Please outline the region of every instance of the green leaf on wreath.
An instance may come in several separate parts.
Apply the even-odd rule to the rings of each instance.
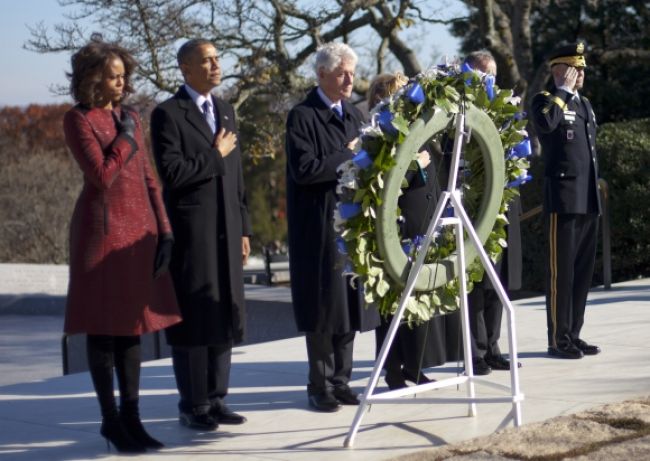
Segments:
[[[388,291],[389,291],[390,287],[390,285],[382,278],[383,279],[379,279],[379,280],[376,287],[377,294],[380,296],[385,296]]]

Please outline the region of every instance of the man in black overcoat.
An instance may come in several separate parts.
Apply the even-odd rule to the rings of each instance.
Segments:
[[[220,83],[221,71],[215,46],[207,40],[195,39],[185,43],[178,51],[178,61],[185,83],[174,96],[156,107],[151,116],[151,130],[153,151],[163,185],[163,195],[175,238],[170,268],[183,318],[182,322],[166,330],[167,339],[172,348],[173,365],[180,397],[179,407],[181,424],[197,429],[212,430],[219,424],[242,424],[246,418],[231,411],[223,402],[228,390],[232,345],[243,341],[245,322],[243,267],[250,252],[250,227],[242,173],[241,154],[237,141],[234,107],[209,92]]]
[[[503,310],[503,306],[486,272],[481,282],[476,283],[468,296],[469,323],[471,335],[471,340],[473,371],[475,375],[488,375],[493,369],[502,370],[510,370],[510,361],[502,355],[498,343],[500,336]],[[510,203],[507,215],[509,223],[506,230],[508,246],[504,250],[501,260],[494,266],[501,282],[506,290],[517,290],[521,288],[522,257],[521,247],[520,222],[521,205],[518,197]],[[464,61],[473,69],[483,75],[491,75],[496,77],[497,70],[496,61],[490,52],[486,50],[481,50],[470,53]]]
[[[346,101],[351,95],[357,56],[350,47],[339,43],[329,43],[319,49],[316,58],[317,87],[311,90],[305,99],[290,111],[287,122],[286,144],[287,154],[287,206],[291,286],[294,312],[298,329],[305,332],[309,365],[308,393],[310,406],[316,410],[329,412],[338,410],[340,404],[359,404],[358,399],[348,385],[352,370],[353,342],[356,330],[374,329],[380,321],[376,310],[364,310],[358,292],[350,287],[348,280],[342,273],[346,258],[337,251],[336,233],[333,227],[333,216],[336,205],[337,166],[354,156],[353,149],[358,140],[358,131],[362,123],[362,115],[358,109]]]
[[[584,55],[585,43],[580,42],[558,48],[548,56],[554,83],[549,90],[535,95],[532,101],[532,119],[541,143],[544,163],[544,196],[545,232],[548,240],[546,301],[549,355],[560,358],[575,359],[601,352],[597,346],[589,344],[580,338],[580,332],[584,322],[585,307],[594,269],[597,241],[598,219],[601,209],[598,187],[598,168],[595,144],[596,138],[596,119],[590,102],[578,92],[583,87],[586,63]]]

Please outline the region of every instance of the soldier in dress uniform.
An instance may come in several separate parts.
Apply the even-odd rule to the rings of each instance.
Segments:
[[[596,119],[590,102],[578,92],[583,88],[586,66],[584,42],[558,47],[549,56],[553,82],[549,90],[536,94],[532,101],[532,119],[541,143],[544,163],[544,200],[545,232],[548,240],[546,301],[548,336],[548,352],[550,356],[568,359],[579,359],[586,355],[595,355],[601,351],[597,346],[589,344],[579,337],[584,321],[585,306],[594,268],[597,241],[598,219],[601,209],[597,183],[598,177],[598,168],[595,144],[596,138]]]

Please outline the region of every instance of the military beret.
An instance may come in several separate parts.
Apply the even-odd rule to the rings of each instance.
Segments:
[[[565,64],[574,67],[586,67],[586,62],[584,54],[587,45],[581,41],[578,42],[561,46],[552,51],[548,56],[549,64],[552,66],[556,64]]]

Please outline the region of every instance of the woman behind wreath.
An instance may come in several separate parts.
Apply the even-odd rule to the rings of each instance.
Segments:
[[[417,384],[423,384],[432,381],[420,370],[443,364],[445,360],[444,329],[444,319],[438,316],[416,326],[400,325],[384,364],[386,382],[390,390],[407,387],[406,380]],[[412,239],[425,234],[430,220],[433,216],[440,193],[440,189],[437,179],[437,171],[428,151],[424,149],[417,154],[417,170],[409,170],[405,178],[409,184],[398,201],[404,220],[400,224],[402,239]],[[381,74],[375,77],[371,83],[367,97],[370,110],[383,99],[395,93],[409,81],[401,72],[394,74]],[[376,330],[376,347],[378,353],[386,337],[392,318],[382,317],[382,323]]]
[[[86,333],[88,365],[102,413],[101,434],[121,452],[144,452],[148,448],[161,448],[163,444],[146,433],[139,416],[140,335],[162,329],[181,320],[171,280],[166,271],[171,256],[172,234],[161,196],[143,141],[141,124],[136,111],[121,104],[124,97],[133,91],[130,79],[136,63],[127,51],[119,46],[93,40],[72,56],[71,95],[78,104],[66,113],[64,119],[65,140],[84,175],[83,187],[75,207],[70,226],[70,278],[64,328],[66,334]],[[113,385],[113,367],[116,371],[120,393],[120,406],[118,412]]]

